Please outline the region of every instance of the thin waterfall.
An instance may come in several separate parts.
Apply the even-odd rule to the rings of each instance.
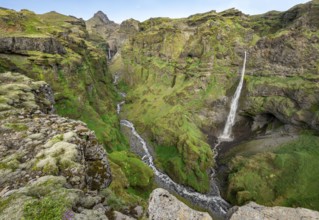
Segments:
[[[111,51],[109,47],[108,50],[108,58],[110,61],[112,57],[111,56]]]
[[[246,51],[245,51],[243,67],[242,69],[240,81],[231,102],[231,106],[224,129],[224,130],[222,134],[219,138],[220,141],[231,141],[234,139],[231,137],[232,133],[232,128],[235,122],[236,112],[238,107],[238,103],[242,88],[244,79],[246,62]]]

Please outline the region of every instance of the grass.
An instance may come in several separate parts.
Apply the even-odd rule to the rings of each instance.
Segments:
[[[152,183],[153,175],[154,175],[152,170],[144,163],[134,155],[125,151],[117,151],[119,152],[114,152],[110,154],[109,155],[110,160],[119,165],[126,176],[131,187],[136,188],[140,187],[141,188],[150,186]]]
[[[147,206],[147,200],[153,188],[153,181],[150,181],[154,173],[147,171],[143,173],[146,170],[150,169],[147,165],[140,161],[134,156],[129,153],[125,152],[114,152],[110,154],[109,160],[112,173],[112,182],[110,186],[102,191],[107,197],[107,202],[109,206],[116,210],[120,210],[126,206],[131,206],[142,205],[145,209]],[[142,176],[144,181],[142,188],[139,183],[136,184],[136,178]],[[138,167],[134,167],[137,163]],[[134,186],[130,186],[131,182]]]
[[[18,132],[20,131],[24,131],[28,130],[28,128],[25,124],[19,123],[8,123],[4,125],[6,126],[4,127],[6,127]]]
[[[44,197],[38,200],[32,200],[26,203],[24,207],[24,218],[27,220],[60,220],[64,217],[65,212],[71,208],[70,205],[66,199],[61,195],[52,195]]]
[[[299,139],[283,145],[272,153],[260,153],[250,158],[237,157],[232,161],[231,168],[231,173],[229,177],[229,183],[227,197],[233,204],[242,204],[250,200],[256,201],[258,203],[266,205],[276,205],[294,207],[302,207],[319,210],[319,194],[318,190],[319,186],[317,179],[319,178],[319,172],[317,168],[319,166],[319,162],[317,159],[319,155],[319,137],[308,133],[301,135]]]

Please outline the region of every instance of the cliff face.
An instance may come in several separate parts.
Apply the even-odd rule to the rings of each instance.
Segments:
[[[131,19],[122,22],[120,25],[108,19],[108,18],[102,11],[98,11],[93,17],[86,21],[86,28],[89,34],[90,38],[95,41],[101,42],[105,42],[107,47],[108,55],[109,60],[118,52],[125,41],[139,30],[139,23],[137,20]]]
[[[117,95],[112,86],[112,78],[107,69],[106,48],[89,40],[89,37],[84,20],[73,17],[62,15],[54,12],[38,15],[26,10],[18,12],[11,10],[1,9],[0,22],[1,31],[0,62],[0,72],[7,71],[17,71],[37,80],[43,80],[47,82],[51,85],[54,95],[56,101],[55,105],[57,113],[75,119],[81,120],[87,123],[89,127],[95,131],[98,138],[108,149],[121,149],[126,148],[126,143],[119,130],[114,101]]]
[[[206,170],[211,166],[213,159],[206,135],[217,137],[223,128],[232,94],[236,87],[243,58],[244,51],[248,51],[248,57],[243,95],[240,102],[238,122],[235,128],[235,136],[245,128],[245,132],[256,131],[276,121],[285,125],[285,132],[290,132],[292,128],[311,129],[318,130],[318,61],[319,56],[318,39],[318,1],[312,1],[306,4],[299,5],[285,12],[271,12],[256,16],[248,16],[234,9],[218,13],[212,11],[208,13],[194,15],[184,19],[154,18],[138,24],[138,31],[130,36],[112,62],[111,69],[115,72],[121,72],[123,80],[133,88],[128,95],[124,113],[153,144],[158,158],[158,164],[176,181],[189,185],[202,192],[208,189]],[[167,150],[172,152],[170,156],[166,155]]]
[[[36,81],[17,73],[0,73],[0,118],[1,122],[0,131],[0,215],[0,219],[33,219],[62,217],[68,212],[77,215],[71,210],[81,207],[89,208],[82,203],[88,202],[89,192],[95,190],[99,191],[110,185],[112,179],[106,153],[102,146],[98,142],[93,132],[89,130],[84,123],[65,118],[49,113],[53,110],[52,105],[52,91],[46,82]],[[100,201],[94,204],[102,203],[102,196],[94,196]]]
[[[22,55],[28,51],[39,51],[44,53],[55,54],[65,54],[66,52],[62,45],[57,41],[53,38],[37,38],[17,37],[2,37],[4,38],[0,38],[1,48],[0,46],[0,51],[1,53],[10,54],[22,54]]]
[[[114,22],[109,20],[107,16],[101,11],[95,13],[93,17],[87,21],[86,22],[86,26],[87,30],[90,35],[91,38],[97,40],[101,39],[101,38],[107,42],[108,50],[110,51],[110,55],[113,56],[117,51],[117,45],[119,44],[118,33],[119,25]]]

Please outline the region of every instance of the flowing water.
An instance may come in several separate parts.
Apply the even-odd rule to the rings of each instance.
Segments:
[[[192,203],[208,210],[212,213],[214,217],[225,217],[226,214],[230,206],[220,195],[217,185],[214,180],[215,172],[212,168],[211,181],[211,192],[208,194],[202,194],[182,185],[178,184],[172,180],[169,176],[163,173],[156,168],[153,158],[145,141],[136,131],[134,125],[130,121],[126,120],[121,120],[120,123],[121,125],[129,128],[132,136],[136,139],[135,144],[137,143],[144,150],[141,154],[142,159],[153,171],[156,177],[156,181],[160,186],[176,193],[192,202]],[[226,123],[224,130],[222,134],[218,139],[218,143],[213,147],[214,154],[214,158],[216,158],[218,154],[217,149],[221,142],[226,141],[231,141],[232,139],[231,135],[232,127],[235,121],[235,117],[238,105],[238,102],[243,84],[244,75],[245,71],[246,59],[246,51],[245,53],[244,62],[240,81],[233,98],[231,103],[231,107]],[[123,101],[117,104],[117,113],[119,114],[121,110],[121,106],[126,102]],[[117,74],[114,79],[114,84],[116,84],[119,78]],[[120,93],[123,98],[126,96]],[[132,139],[129,144],[132,144]]]
[[[144,151],[143,160],[152,169],[154,173],[157,178],[157,182],[162,186],[170,190],[191,201],[192,203],[207,209],[214,214],[218,216],[224,216],[229,208],[229,204],[219,196],[219,192],[215,195],[210,195],[202,194],[190,189],[175,182],[167,175],[159,171],[154,164],[153,158],[149,151],[149,149],[145,141],[136,131],[134,125],[130,121],[126,120],[121,120],[121,125],[129,128],[134,136],[140,144]],[[211,193],[214,194],[214,192]]]
[[[245,53],[243,67],[242,69],[240,81],[238,85],[235,93],[232,99],[231,104],[230,112],[229,112],[225,126],[222,134],[219,138],[220,143],[221,142],[226,141],[231,141],[233,140],[232,135],[232,128],[235,122],[236,110],[237,112],[239,98],[240,96],[243,84],[245,71],[246,61],[246,51]]]

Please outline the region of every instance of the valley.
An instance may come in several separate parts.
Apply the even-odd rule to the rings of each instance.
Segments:
[[[64,219],[70,216],[74,219],[117,219],[124,215],[126,219],[148,219],[162,203],[150,204],[163,194],[165,198],[174,196],[181,200],[173,204],[178,208],[182,202],[194,209],[194,216],[203,216],[202,212],[207,212],[214,219],[240,219],[248,213],[255,217],[265,210],[274,210],[273,218],[286,219],[285,206],[297,212],[296,217],[303,215],[315,220],[319,215],[318,166],[319,144],[319,1],[313,0],[308,3],[297,5],[284,12],[271,11],[264,14],[251,16],[233,8],[220,12],[212,11],[179,19],[151,18],[142,22],[132,19],[116,24],[100,11],[87,21],[53,12],[38,14],[28,10],[17,11],[1,8],[0,13],[0,219],[40,219]],[[249,209],[264,204],[257,214]],[[167,196],[164,191],[158,192],[156,188],[163,188],[173,195]],[[160,215],[166,216],[165,207]]]

